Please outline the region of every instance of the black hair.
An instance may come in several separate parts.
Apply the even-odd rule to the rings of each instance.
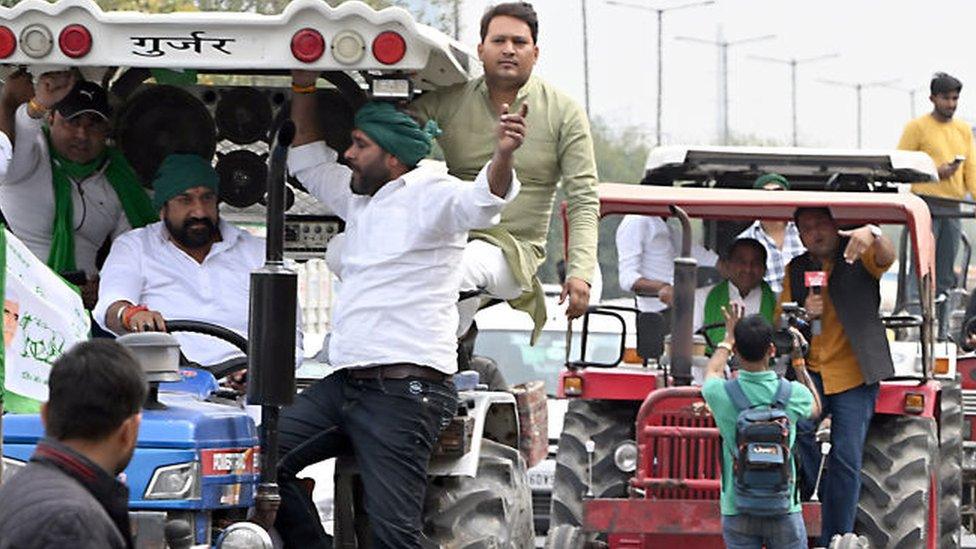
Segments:
[[[766,262],[768,253],[765,247],[758,240],[751,238],[739,238],[734,240],[726,247],[725,252],[722,257],[725,260],[729,260],[737,249],[740,247],[750,247],[756,250],[761,256],[764,265]]]
[[[769,322],[759,314],[752,314],[741,319],[734,328],[735,346],[737,354],[744,360],[750,362],[756,362],[764,359],[773,341],[773,329]]]
[[[139,412],[146,398],[147,390],[146,378],[135,357],[123,346],[110,339],[96,339],[76,344],[54,363],[49,378],[49,399],[47,406],[45,431],[48,436],[58,440],[78,439],[94,441],[103,439],[117,429],[129,418]]]
[[[525,2],[506,2],[487,8],[481,20],[480,27],[480,35],[482,43],[486,40],[489,25],[492,19],[499,16],[506,16],[513,17],[522,21],[528,25],[534,43],[538,43],[538,17],[531,3]]]
[[[936,72],[933,76],[930,82],[930,91],[931,95],[937,95],[952,92],[961,92],[962,84],[960,80],[944,72]]]
[[[800,207],[795,210],[794,215],[794,222],[798,223],[800,218],[803,214],[812,213],[822,213],[833,219],[833,216],[829,208],[825,207]]]

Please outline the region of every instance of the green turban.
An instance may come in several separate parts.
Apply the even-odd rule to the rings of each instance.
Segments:
[[[762,189],[771,184],[776,184],[783,190],[790,190],[790,185],[787,179],[782,175],[775,173],[769,173],[763,175],[756,179],[753,186],[754,189]]]
[[[219,188],[219,177],[209,161],[196,154],[171,154],[164,159],[157,171],[153,183],[153,206],[158,211],[170,199],[194,187],[206,187],[217,193]]]
[[[426,157],[431,149],[431,139],[441,132],[432,120],[422,129],[411,116],[397,110],[392,104],[383,102],[370,102],[361,107],[355,115],[354,126],[366,134],[383,149],[397,158],[408,167],[415,167],[420,160]]]

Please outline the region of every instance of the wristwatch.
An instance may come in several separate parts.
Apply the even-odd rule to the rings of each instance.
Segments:
[[[716,349],[725,349],[731,355],[733,351],[733,349],[732,345],[725,341],[722,341],[716,345]]]
[[[883,233],[880,227],[874,224],[867,224],[866,226],[870,231],[876,240],[881,237]]]

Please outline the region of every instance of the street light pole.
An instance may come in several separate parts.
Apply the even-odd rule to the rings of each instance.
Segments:
[[[694,7],[714,4],[714,0],[699,1],[663,8],[657,8],[615,0],[606,0],[607,4],[643,10],[656,12],[657,20],[657,76],[656,119],[656,145],[660,146],[662,142],[663,84],[663,16],[665,12]]]
[[[723,134],[723,145],[728,145],[730,136],[729,131],[728,115],[729,99],[728,72],[728,51],[729,47],[747,43],[773,39],[777,35],[770,34],[729,41],[730,40],[713,40],[684,36],[679,36],[675,39],[685,41],[696,42],[711,45],[720,48],[721,55],[722,89],[722,101],[724,106],[722,136]]]
[[[890,85],[886,85],[882,87],[884,87],[898,91],[904,92],[908,94],[910,102],[909,109],[911,119],[917,118],[916,107],[916,95],[918,91],[924,90],[924,88],[918,88],[908,89],[896,86]]]
[[[862,92],[864,88],[879,87],[889,87],[898,81],[898,79],[870,82],[866,83],[862,82],[844,82],[824,79],[820,79],[819,82],[826,84],[854,89],[856,93],[857,139],[857,147],[862,148]]]
[[[768,62],[786,64],[790,67],[791,89],[792,129],[792,144],[794,147],[798,146],[797,85],[797,65],[805,63],[838,57],[838,53],[833,53],[813,57],[803,58],[798,58],[794,57],[786,59],[752,55],[751,58]]]

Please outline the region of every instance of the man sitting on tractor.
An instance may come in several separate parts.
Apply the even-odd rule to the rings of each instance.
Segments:
[[[108,330],[119,335],[132,332],[166,331],[165,319],[197,320],[219,325],[247,337],[250,273],[264,264],[265,242],[219,218],[218,206],[218,175],[208,160],[193,154],[172,154],[164,159],[155,177],[153,204],[163,221],[122,234],[114,243],[103,267],[100,297],[93,313],[95,320]],[[177,336],[184,354],[191,361],[206,365],[218,364],[240,354],[237,349],[202,335],[179,332]],[[296,322],[296,355],[301,361],[302,353],[301,322]]]
[[[768,284],[763,280],[766,270],[766,249],[759,241],[749,238],[743,238],[732,241],[722,259],[724,272],[728,275],[727,279],[711,287],[703,288],[697,291],[696,303],[702,303],[695,309],[694,326],[698,328],[708,325],[720,325],[707,330],[708,340],[712,342],[707,349],[710,354],[714,350],[711,346],[725,337],[723,309],[731,303],[738,303],[743,305],[747,314],[760,314],[768,322],[773,323],[776,304],[776,295]],[[705,298],[698,299],[703,293]]]
[[[771,324],[762,316],[754,314],[742,318],[742,306],[734,303],[721,309],[725,321],[724,336],[709,361],[702,394],[710,408],[723,440],[721,498],[723,538],[728,548],[804,549],[808,546],[798,493],[795,488],[796,474],[792,457],[798,420],[820,416],[820,402],[812,381],[806,371],[798,334],[794,335],[793,365],[800,382],[786,382],[768,367],[776,352]],[[771,455],[780,456],[779,465],[786,473],[770,482],[769,475],[750,475],[749,457],[740,450],[749,435],[749,429],[761,429],[764,418],[747,415],[758,406],[772,415],[779,411],[789,425],[789,434],[779,444],[761,443],[762,463],[759,467],[769,471]],[[737,379],[725,381],[724,374],[725,366],[734,353],[740,366]]]
[[[419,548],[428,461],[438,436],[457,411],[457,394],[450,377],[457,369],[457,338],[460,265],[469,230],[489,227],[499,221],[502,209],[520,189],[513,170],[513,154],[525,137],[524,111],[510,115],[504,105],[494,130],[496,137],[495,154],[473,183],[463,182],[432,165],[417,165],[430,152],[432,124],[423,129],[409,116],[388,103],[369,102],[356,113],[351,144],[344,154],[348,167],[337,162],[337,153],[328,147],[316,122],[315,71],[293,71],[292,117],[297,129],[288,161],[289,171],[315,196],[346,222],[346,243],[339,259],[344,284],[337,296],[328,358],[337,371],[313,384],[283,411],[280,426],[281,458],[278,463],[282,502],[275,525],[289,547],[314,548],[327,546],[324,532],[308,492],[296,482],[296,474],[307,466],[345,452],[353,451],[363,483],[374,547]]]
[[[894,369],[884,327],[878,313],[880,302],[879,278],[896,258],[894,246],[876,225],[866,225],[852,230],[840,230],[828,208],[799,208],[793,216],[807,251],[788,264],[780,304],[788,302],[802,303],[809,317],[813,320],[808,361],[811,376],[824,405],[823,410],[832,419],[831,438],[832,448],[821,484],[822,532],[819,545],[827,546],[833,535],[852,532],[860,492],[862,459],[865,440],[874,409],[880,381],[893,375]],[[804,479],[812,489],[821,454],[814,438],[815,424],[805,421],[799,428],[799,440]]]

